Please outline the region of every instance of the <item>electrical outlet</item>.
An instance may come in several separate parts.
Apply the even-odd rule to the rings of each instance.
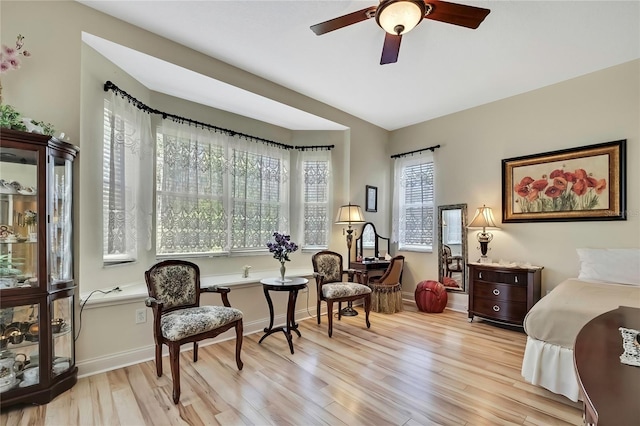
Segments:
[[[146,316],[146,309],[137,309],[135,313],[135,320],[136,324],[143,323],[145,323],[147,319]]]

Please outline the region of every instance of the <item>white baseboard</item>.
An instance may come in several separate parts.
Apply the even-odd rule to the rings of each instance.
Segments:
[[[446,309],[458,312],[467,313],[468,311],[468,298],[466,294],[462,295],[466,297],[455,298],[454,296],[448,297],[448,303]],[[403,292],[403,301],[411,303],[415,303],[415,293]],[[453,295],[450,292],[449,295]]]
[[[85,377],[155,359],[155,345],[152,344],[132,350],[84,360],[77,362],[78,372],[78,377]],[[265,327],[269,326],[269,318],[264,318],[257,321],[243,323],[243,335],[248,335],[256,333],[262,333]],[[204,346],[235,338],[235,334],[233,330],[229,330],[215,338],[206,340],[200,343],[199,346]],[[295,316],[297,322],[311,317],[315,317],[315,311],[311,316],[306,307],[302,309],[297,310]],[[278,315],[274,318],[274,326],[280,325],[286,323],[286,314]],[[189,344],[185,344],[180,350],[184,351],[192,350],[193,346]],[[168,348],[163,345],[163,356],[168,356]],[[323,304],[322,314],[326,314],[326,304]]]

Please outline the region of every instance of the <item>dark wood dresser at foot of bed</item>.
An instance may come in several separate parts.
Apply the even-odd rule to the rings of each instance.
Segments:
[[[474,315],[487,319],[513,325],[522,326],[525,315],[541,297],[541,272],[544,267],[532,267],[528,268],[512,267],[490,264],[469,263],[469,309],[468,313],[469,321],[473,321]]]

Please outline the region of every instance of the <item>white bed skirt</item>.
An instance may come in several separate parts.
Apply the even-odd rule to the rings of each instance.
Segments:
[[[528,336],[523,361],[521,372],[526,381],[545,388],[557,394],[563,395],[575,402],[581,399],[578,382],[574,367],[573,351],[569,349],[535,339]]]

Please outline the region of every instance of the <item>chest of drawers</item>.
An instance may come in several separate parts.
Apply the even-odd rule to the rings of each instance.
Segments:
[[[469,263],[469,308],[468,312],[469,322],[473,320],[474,316],[515,325],[522,326],[525,315],[541,297],[541,275],[542,267],[521,268],[473,263]]]

